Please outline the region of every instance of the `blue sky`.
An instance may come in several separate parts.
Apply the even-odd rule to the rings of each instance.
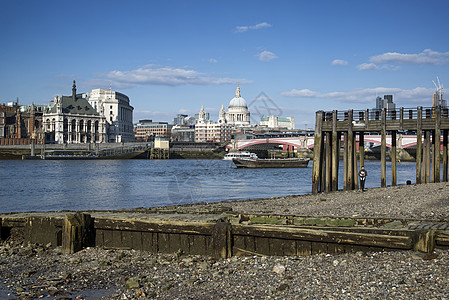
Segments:
[[[3,0],[0,4],[2,15],[0,19],[0,103],[12,101],[18,97],[21,104],[47,104],[55,95],[70,94],[73,79],[77,81],[78,92],[87,92],[94,88],[111,88],[129,96],[134,109],[134,121],[145,118],[170,122],[177,113],[192,115],[199,111],[202,104],[215,121],[222,103],[227,108],[239,81],[242,95],[251,106],[252,120],[256,121],[265,112],[260,101],[252,102],[260,94],[270,97],[269,104],[275,114],[295,117],[296,128],[313,127],[316,111],[374,108],[376,95],[393,94],[396,105],[404,107],[431,106],[437,75],[443,85],[449,86],[449,0],[414,1],[374,0],[345,1],[178,1],[39,1]]]

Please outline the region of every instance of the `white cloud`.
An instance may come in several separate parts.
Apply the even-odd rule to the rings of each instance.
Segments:
[[[255,30],[272,27],[272,25],[266,22],[262,22],[252,26],[237,26],[235,31],[241,33],[241,32],[245,32],[249,30]]]
[[[332,61],[332,65],[337,66],[341,66],[348,65],[348,62],[344,60],[338,59],[336,59]]]
[[[321,94],[318,92],[312,91],[308,89],[303,89],[299,90],[295,89],[290,90],[292,91],[280,93],[282,96],[291,97],[297,97],[304,98],[302,97],[309,98],[316,98],[321,97]]]
[[[112,82],[113,86],[127,87],[139,85],[163,85],[174,86],[186,84],[207,85],[233,84],[237,82],[248,83],[251,82],[245,79],[227,78],[221,78],[211,77],[193,70],[170,67],[156,67],[153,65],[148,65],[134,70],[126,71],[118,71],[118,70],[96,75],[106,82]],[[97,81],[100,79],[94,79]]]
[[[211,58],[207,61],[209,61],[209,63],[218,63],[218,60],[214,59],[215,58]]]
[[[363,63],[359,65],[358,64],[357,69],[362,70],[378,70],[379,68],[376,64],[372,63]]]
[[[415,64],[423,64],[440,65],[444,64],[449,63],[449,52],[442,52],[433,51],[430,49],[424,49],[421,53],[413,54],[406,54],[395,52],[388,52],[380,55],[374,56],[370,58],[370,62],[375,63],[392,63]]]
[[[306,89],[297,90],[297,89],[281,93],[282,96],[300,98],[327,98],[343,102],[369,103],[373,103],[377,95],[394,94],[394,101],[423,103],[428,102],[432,99],[433,89],[429,88],[418,87],[413,89],[387,88],[383,87],[376,87],[378,88],[356,89],[344,92],[336,92],[322,93]]]
[[[272,60],[278,58],[273,52],[267,51],[262,51],[261,53],[257,54],[258,59],[262,61],[267,62]]]
[[[400,69],[400,67],[399,66],[391,65],[386,65],[388,64],[382,65],[379,66],[379,65],[372,63],[363,63],[359,65],[358,64],[357,69],[364,71],[367,70],[387,70],[396,71]]]

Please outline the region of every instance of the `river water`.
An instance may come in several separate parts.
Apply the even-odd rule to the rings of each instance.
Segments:
[[[204,202],[214,202],[232,200],[241,200],[304,194],[311,193],[312,161],[307,168],[287,169],[232,169],[230,161],[216,160],[90,160],[84,161],[18,160],[2,160],[0,164],[0,213],[9,212],[75,210],[93,210],[124,209]],[[366,161],[365,166],[368,172],[366,188],[380,187],[380,161]],[[415,163],[398,163],[397,184],[404,184],[408,179],[415,183]],[[387,162],[387,185],[391,184],[391,166]],[[342,185],[342,174],[339,178],[340,190]]]

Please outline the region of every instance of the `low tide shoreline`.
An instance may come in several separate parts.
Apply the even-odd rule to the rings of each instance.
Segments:
[[[153,254],[142,251],[89,248],[74,254],[62,254],[60,248],[49,245],[23,245],[6,240],[0,246],[0,298],[38,298],[46,296],[67,299],[250,299],[258,298],[291,299],[370,299],[374,298],[417,299],[446,299],[449,292],[449,253],[447,249],[437,249],[434,253],[426,254],[410,251],[376,252],[367,253],[321,254],[309,256],[277,257],[254,256],[219,259],[174,253],[170,254]],[[397,218],[427,220],[449,220],[449,182],[370,189],[366,191],[342,191],[326,194],[293,196],[276,198],[206,204],[202,203],[180,206],[157,208],[161,210],[177,210],[190,213],[231,209],[233,212],[284,215]]]

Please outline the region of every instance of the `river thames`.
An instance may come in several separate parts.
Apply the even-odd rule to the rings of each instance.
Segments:
[[[111,210],[161,206],[205,202],[213,202],[275,197],[291,195],[311,194],[312,161],[307,168],[283,169],[232,169],[230,161],[216,160],[90,160],[84,161],[14,160],[2,160],[0,164],[0,212],[50,211],[69,210]],[[380,161],[368,161],[364,163],[368,173],[366,188],[380,187]],[[402,185],[408,180],[415,184],[415,162],[398,163],[397,184]],[[391,185],[391,174],[390,163],[387,163],[387,185]],[[342,185],[342,174],[339,178],[340,190]]]

